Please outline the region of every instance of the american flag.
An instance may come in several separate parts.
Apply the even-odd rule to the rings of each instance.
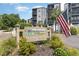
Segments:
[[[57,17],[57,21],[60,25],[61,29],[65,35],[67,37],[71,35],[69,27],[69,25],[66,21],[63,15],[62,14]]]

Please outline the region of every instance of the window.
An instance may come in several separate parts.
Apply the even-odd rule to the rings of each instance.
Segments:
[[[74,20],[74,17],[71,17],[72,20]]]
[[[75,6],[77,4],[72,3],[72,6]]]
[[[77,17],[78,19],[79,21],[79,16]]]
[[[74,17],[74,20],[78,19],[76,18],[78,17]]]
[[[37,11],[40,12],[40,11],[41,10]]]

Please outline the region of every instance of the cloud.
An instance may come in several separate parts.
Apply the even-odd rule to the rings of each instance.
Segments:
[[[33,6],[35,7],[31,7],[34,8],[45,7],[43,6]]]
[[[19,11],[25,11],[29,9],[28,7],[24,6],[19,6],[15,8]]]

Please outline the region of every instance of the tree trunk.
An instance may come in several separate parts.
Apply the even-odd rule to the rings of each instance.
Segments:
[[[56,31],[56,20],[55,22],[55,33]]]
[[[54,30],[56,33],[56,21],[54,21]]]

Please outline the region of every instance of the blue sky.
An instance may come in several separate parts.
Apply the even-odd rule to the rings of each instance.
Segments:
[[[37,7],[42,7],[40,6],[47,7],[47,3],[14,3],[16,4],[10,3],[0,3],[0,14],[5,14],[3,13],[9,14],[13,13],[14,14],[19,14],[20,18],[26,19],[26,20],[32,17],[32,8]]]

